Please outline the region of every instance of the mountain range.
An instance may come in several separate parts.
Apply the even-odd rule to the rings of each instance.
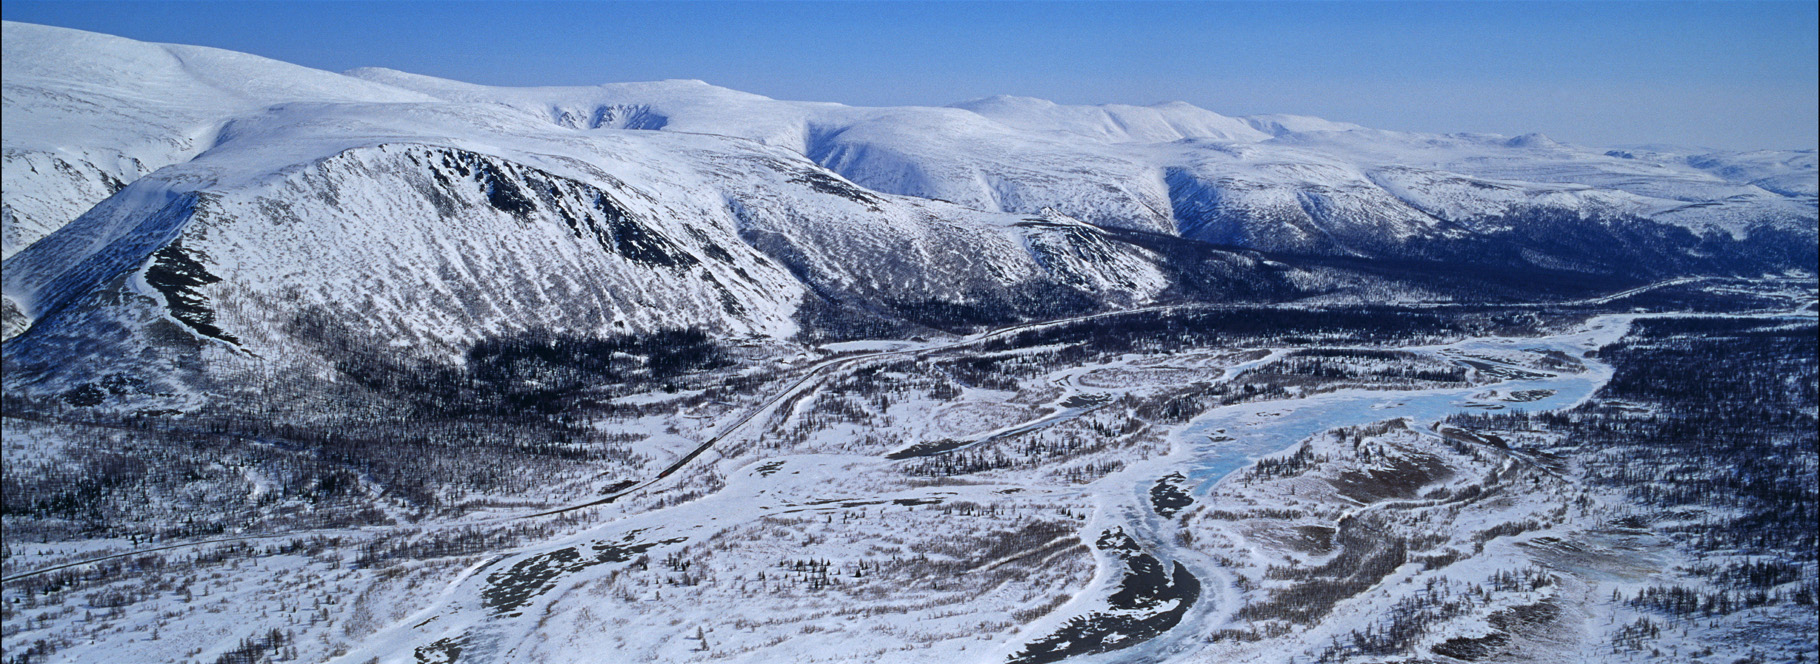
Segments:
[[[1818,218],[1814,150],[1739,153],[1665,147],[1604,149],[1561,144],[1541,135],[1395,133],[1302,116],[1225,116],[1187,104],[1072,106],[1003,95],[940,107],[871,108],[772,99],[688,80],[544,88],[489,87],[383,69],[326,72],[241,53],[9,22],[4,25],[4,341],[8,395],[103,394],[86,402],[136,408],[194,408],[249,363],[272,363],[329,376],[347,353],[391,354],[427,364],[460,363],[478,342],[532,332],[585,339],[696,329],[724,338],[795,340],[938,334],[980,326],[1182,302],[1449,302],[1547,299],[1680,276],[1814,273]]]

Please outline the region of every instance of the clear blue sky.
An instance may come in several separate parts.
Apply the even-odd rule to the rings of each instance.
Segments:
[[[1560,140],[1595,145],[1663,142],[1727,148],[1814,148],[1820,100],[1815,2],[1433,3],[1357,2],[850,3],[414,2],[60,2],[7,0],[0,7],[6,19],[86,29],[144,40],[219,46],[332,71],[372,65],[492,85],[540,85],[690,78],[779,98],[833,101],[863,105],[940,104],[999,93],[1042,97],[1065,103],[1148,103],[1181,99],[1225,114],[1296,113],[1407,131],[1544,132]]]

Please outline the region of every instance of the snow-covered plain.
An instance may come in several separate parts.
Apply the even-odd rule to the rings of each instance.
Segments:
[[[1427,652],[1434,661],[1630,661],[1623,630],[1649,614],[1614,599],[1668,580],[1693,560],[1656,534],[1611,525],[1633,509],[1625,497],[1578,482],[1571,461],[1532,452],[1539,440],[1487,438],[1445,423],[1448,415],[1508,408],[1555,410],[1590,401],[1612,372],[1588,353],[1620,341],[1639,314],[1599,316],[1536,335],[1459,338],[1417,345],[1322,346],[1366,378],[1311,380],[1291,367],[1305,349],[1240,346],[1189,353],[1117,353],[1078,363],[1053,361],[1066,345],[990,351],[993,334],[946,342],[856,345],[779,377],[750,400],[695,417],[685,407],[653,420],[608,419],[602,427],[718,441],[692,464],[589,508],[551,513],[539,506],[619,489],[603,477],[576,487],[555,482],[525,498],[389,526],[295,532],[266,540],[215,542],[151,554],[157,543],[100,540],[42,545],[9,541],[9,651],[37,638],[59,643],[52,661],[101,661],[124,649],[161,661],[212,661],[241,645],[301,661],[983,661],[1380,661],[1351,645],[1359,632],[1420,623],[1400,653]],[[1288,385],[1297,396],[1247,398],[1174,423],[1145,419],[1142,405],[1191,385]],[[139,549],[138,564],[37,596],[19,591],[19,571]],[[1013,388],[943,391],[940,368],[989,356],[1036,369]],[[1146,604],[1116,597],[1143,582],[1143,557],[1192,581],[1191,592]],[[448,555],[375,555],[389,546],[494,534],[499,545]],[[1768,632],[1760,643],[1723,646],[1713,662],[1757,652],[1813,653]],[[633,445],[654,470],[689,452],[655,435]],[[1370,378],[1428,366],[1456,369],[1446,379]],[[1653,647],[1679,652],[1717,644],[1657,637]],[[259,646],[275,628],[285,639]]]

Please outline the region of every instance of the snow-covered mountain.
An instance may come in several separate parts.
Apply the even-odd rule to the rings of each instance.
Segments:
[[[167,165],[186,161],[210,147],[221,125],[234,116],[285,102],[395,102],[428,100],[421,94],[246,54],[210,48],[146,43],[102,34],[9,22],[4,25],[4,205],[3,256],[9,256],[78,216],[127,183]]]
[[[14,367],[103,376],[121,370],[122,358],[155,356],[168,363],[169,338],[195,337],[198,353],[293,357],[307,319],[336,321],[337,334],[434,357],[459,358],[475,338],[534,329],[593,336],[693,327],[724,334],[787,337],[798,331],[794,317],[805,295],[887,308],[941,305],[1020,311],[1051,291],[1117,304],[1147,301],[1166,285],[1146,250],[1100,240],[1100,230],[1062,217],[1034,219],[861,190],[788,151],[718,136],[624,132],[575,140],[488,105],[404,104],[283,105],[224,125],[214,147],[196,158],[146,176],[6,262],[7,295],[36,321],[30,334],[7,347]],[[133,374],[177,375],[161,365]],[[484,140],[440,138],[463,133]]]
[[[1613,275],[1813,269],[1816,213],[1813,152],[1731,154],[1630,153],[1565,146],[1544,138],[1392,133],[1300,116],[1227,117],[1185,104],[1084,107],[1002,96],[942,107],[873,108],[781,101],[686,80],[563,88],[494,88],[371,68],[338,75],[224,50],[143,43],[101,34],[5,23],[5,322],[10,385],[119,374],[127,392],[177,395],[184,390],[125,376],[185,376],[200,357],[322,362],[313,345],[329,320],[337,337],[440,359],[457,358],[477,339],[535,329],[587,336],[692,328],[777,338],[831,325],[1003,321],[1149,304],[1172,298],[1301,296],[1348,288],[1380,288],[1382,278],[1268,259],[1252,250],[1312,256],[1376,257]]]
[[[1510,137],[1474,134],[1433,135],[1391,132],[1298,116],[1231,118],[1178,102],[1148,106],[1064,106],[1036,99],[997,96],[941,108],[857,108],[834,104],[779,101],[686,80],[576,88],[498,88],[460,83],[381,69],[361,69],[349,75],[451,100],[505,105],[565,126],[633,128],[740,136],[800,152],[854,182],[877,191],[948,200],[981,209],[1029,213],[1048,207],[1095,224],[1172,232],[1199,239],[1227,241],[1234,226],[1275,218],[1255,247],[1300,250],[1319,248],[1312,235],[1345,230],[1366,218],[1398,246],[1411,237],[1448,237],[1450,224],[1509,220],[1545,212],[1587,218],[1639,218],[1742,237],[1757,228],[1812,229],[1815,214],[1813,151],[1737,154],[1698,152],[1671,159],[1634,159],[1609,151],[1565,145],[1538,134]],[[1371,252],[1370,242],[1337,238],[1328,248]],[[1756,169],[1713,167],[1734,162],[1756,164]]]

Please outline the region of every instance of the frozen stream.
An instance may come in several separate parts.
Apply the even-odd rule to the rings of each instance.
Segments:
[[[1488,386],[1441,390],[1403,391],[1346,390],[1288,402],[1278,401],[1244,404],[1217,409],[1177,434],[1194,450],[1188,476],[1198,497],[1229,474],[1254,462],[1258,457],[1284,450],[1323,430],[1404,417],[1423,427],[1454,414],[1488,412],[1477,404],[1491,404],[1533,412],[1571,408],[1592,395],[1610,376],[1607,366],[1584,359],[1589,371],[1535,379],[1507,381]],[[1507,350],[1533,348],[1569,351],[1584,351],[1561,342],[1540,344],[1532,340],[1476,341],[1449,347],[1470,353],[1486,349]],[[1505,394],[1533,389],[1554,391],[1552,395],[1534,401],[1508,402],[1472,398],[1493,388]]]
[[[1129,490],[1111,493],[1100,517],[1086,533],[1122,526],[1159,559],[1182,564],[1200,580],[1202,593],[1178,625],[1151,641],[1117,651],[1067,658],[1072,662],[1160,660],[1197,647],[1198,637],[1217,629],[1236,608],[1237,598],[1230,594],[1227,574],[1203,555],[1176,547],[1174,520],[1156,515],[1151,506],[1149,490],[1160,477],[1177,472],[1185,474],[1192,498],[1201,502],[1215,484],[1261,457],[1281,452],[1322,431],[1405,417],[1420,431],[1455,413],[1486,413],[1488,404],[1533,412],[1570,408],[1590,398],[1612,375],[1611,367],[1584,354],[1622,338],[1633,316],[1618,315],[1595,318],[1575,331],[1550,337],[1480,338],[1447,345],[1401,349],[1538,375],[1544,371],[1495,361],[1495,357],[1523,351],[1557,351],[1585,363],[1586,370],[1577,374],[1549,371],[1543,377],[1526,377],[1466,388],[1392,391],[1352,389],[1301,398],[1234,405],[1211,410],[1176,432],[1172,455],[1123,470],[1117,480],[1129,483]],[[1476,398],[1495,389],[1501,396],[1528,390],[1552,390],[1549,396],[1524,402]],[[1271,358],[1231,368],[1228,377]]]

